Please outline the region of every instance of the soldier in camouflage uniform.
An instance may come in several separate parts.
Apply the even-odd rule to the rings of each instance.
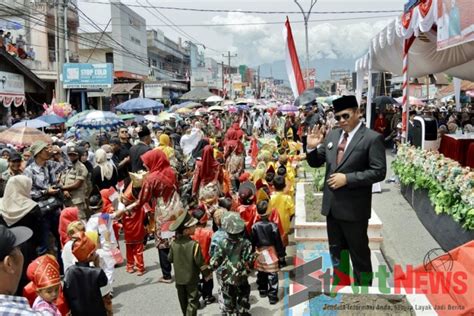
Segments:
[[[221,276],[222,286],[221,290],[224,303],[222,307],[223,314],[228,315],[249,315],[250,303],[249,299],[250,293],[250,286],[248,282],[248,275],[254,262],[255,258],[252,252],[252,245],[247,239],[243,238],[243,233],[245,225],[238,213],[228,212],[222,219],[222,227],[226,232],[228,236],[219,243],[210,261],[211,267]]]

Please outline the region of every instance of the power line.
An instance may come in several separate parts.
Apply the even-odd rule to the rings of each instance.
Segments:
[[[245,26],[268,25],[283,25],[284,22],[280,21],[270,21],[266,22],[261,22],[239,23],[229,23],[207,24],[179,24],[175,26],[182,27],[215,27],[238,26]],[[375,19],[394,18],[397,16],[391,15],[383,15],[381,16],[367,16],[347,18],[318,19],[313,20],[309,20],[308,22],[315,23],[339,21],[361,20],[370,19]],[[147,24],[147,27],[173,27],[167,24]],[[291,21],[291,24],[299,24],[305,22],[302,20]],[[104,23],[96,23],[99,25],[107,25]],[[126,26],[130,24],[121,24],[119,25]],[[88,24],[86,20],[85,22]]]
[[[86,14],[75,4],[73,2],[73,5],[78,11],[80,13],[95,26],[97,30],[104,34],[123,49],[148,66],[148,59],[147,55],[146,57],[140,56],[133,52],[129,50],[122,44],[115,40],[111,35],[107,33],[103,30]],[[111,4],[114,5],[114,3]]]
[[[298,14],[302,13],[299,11],[270,11],[248,10],[226,9],[210,9],[188,8],[181,7],[159,6],[150,5],[148,6],[143,6],[125,3],[122,4],[130,7],[153,8],[165,10],[185,11],[196,12],[221,13],[237,13],[260,14],[277,14],[281,15]],[[340,11],[317,11],[311,13],[313,14],[356,14],[379,13],[402,13],[404,10],[397,9],[395,10],[362,10]],[[110,2],[102,2],[91,0],[83,1],[87,3],[100,4],[110,4]]]

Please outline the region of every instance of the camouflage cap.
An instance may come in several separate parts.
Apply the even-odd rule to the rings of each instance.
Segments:
[[[238,213],[234,212],[226,212],[222,217],[222,229],[229,234],[237,234],[241,233],[244,229],[245,228],[245,224]]]

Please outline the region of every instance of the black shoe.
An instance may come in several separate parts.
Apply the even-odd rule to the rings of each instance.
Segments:
[[[216,300],[217,299],[213,296],[209,296],[209,297],[204,298],[204,300],[207,306],[208,305],[209,305],[215,302]]]
[[[269,301],[270,305],[274,305],[278,303],[278,299],[276,298],[274,299],[269,299]]]
[[[259,294],[261,298],[267,297],[268,295],[269,294],[265,291],[259,291]]]

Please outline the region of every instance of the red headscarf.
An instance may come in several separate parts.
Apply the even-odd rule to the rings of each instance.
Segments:
[[[238,133],[240,132],[236,130],[231,127],[226,134],[226,136],[224,142],[225,154],[223,156],[228,157],[234,150],[237,155],[241,155],[244,151],[244,147],[241,141],[241,137],[243,137]],[[242,133],[243,136],[243,132],[239,129]]]
[[[231,127],[227,130],[225,137],[225,140],[241,140],[244,135],[244,133],[240,128],[239,123],[233,123]]]
[[[149,201],[151,193],[154,196],[161,195],[166,203],[177,188],[176,174],[171,167],[168,159],[165,153],[157,148],[142,155],[141,158],[144,164],[149,169],[149,175],[145,178],[139,198],[141,204]],[[160,193],[156,192],[158,188],[160,188]]]
[[[216,160],[213,155],[214,151],[212,145],[208,145],[203,149],[202,159],[196,162],[195,178],[193,184],[193,193],[197,193],[199,186],[208,184],[214,180],[216,180],[220,171],[220,164]]]

